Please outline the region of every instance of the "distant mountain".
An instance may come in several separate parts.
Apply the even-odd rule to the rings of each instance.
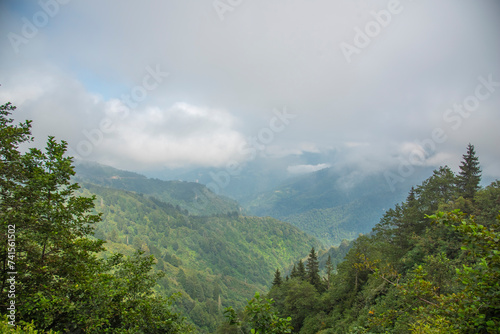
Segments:
[[[398,184],[392,192],[383,173],[366,175],[353,171],[349,173],[336,171],[330,167],[322,170],[288,180],[273,190],[262,193],[254,199],[243,204],[251,213],[260,216],[270,216],[291,223],[307,233],[316,237],[326,245],[337,245],[344,239],[353,239],[360,233],[368,233],[379,220],[387,209],[404,200],[412,184],[416,184],[415,180],[424,179],[433,172],[429,169],[420,169],[411,177]]]
[[[75,164],[76,175],[73,179],[77,182],[85,182],[108,187],[136,192],[154,196],[160,200],[171,204],[189,212],[191,214],[199,215],[222,214],[230,212],[240,212],[241,208],[237,202],[233,200],[223,196],[215,194],[201,184],[193,182],[175,181],[165,181],[157,179],[151,179],[139,174],[133,172],[125,171],[92,162],[82,161]]]
[[[254,160],[245,162],[233,169],[226,168],[222,167],[218,168],[212,167],[187,169],[169,170],[162,170],[154,172],[148,172],[147,176],[162,179],[181,180],[201,183],[206,185],[212,190],[218,194],[228,196],[235,199],[240,202],[245,202],[253,199],[259,194],[272,189],[278,186],[283,182],[291,177],[296,176],[288,170],[289,166],[322,164],[325,160],[333,159],[330,155],[326,155],[317,153],[304,152],[300,154],[292,154],[278,157],[266,156],[258,156]]]

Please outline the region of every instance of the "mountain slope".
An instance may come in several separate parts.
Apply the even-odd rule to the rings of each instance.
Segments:
[[[213,193],[203,185],[193,182],[171,181],[164,181],[156,179],[151,179],[136,173],[121,170],[91,162],[83,161],[76,164],[75,168],[76,172],[74,179],[77,182],[86,182],[90,183],[118,189],[126,190],[153,196],[163,201],[186,210],[191,214],[218,214],[232,212],[239,212],[240,208],[237,202],[226,197],[220,196]]]
[[[102,213],[103,220],[99,223],[95,232],[95,237],[107,241],[106,246],[108,253],[115,252],[131,254],[137,249],[141,249],[147,254],[153,254],[157,260],[156,268],[166,273],[166,277],[159,281],[158,293],[169,295],[180,291],[182,295],[177,302],[177,306],[198,328],[202,332],[213,332],[222,319],[222,308],[231,305],[240,306],[257,291],[266,290],[276,268],[282,268],[305,256],[313,246],[319,248],[319,242],[289,224],[271,218],[245,217],[234,213],[205,216],[190,216],[175,206],[152,197],[137,193],[88,183],[80,183],[82,194],[86,196],[96,195],[96,210]]]
[[[338,244],[344,239],[353,239],[360,233],[368,233],[375,224],[379,221],[386,209],[403,200],[407,192],[406,183],[399,186],[395,191],[391,191],[383,174],[365,176],[355,173],[344,175],[328,168],[292,179],[272,191],[266,192],[246,204],[247,209],[253,214],[261,216],[270,216],[291,223],[307,233],[316,237],[327,245]],[[427,171],[423,170],[408,181],[419,177]]]

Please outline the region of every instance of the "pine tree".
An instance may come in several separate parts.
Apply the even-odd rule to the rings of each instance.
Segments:
[[[282,282],[281,274],[279,270],[280,269],[276,269],[276,270],[273,282],[273,286],[280,286]]]
[[[307,280],[314,286],[319,290],[320,289],[321,281],[319,274],[319,262],[314,247],[312,247],[307,263]]]
[[[460,171],[457,180],[457,187],[460,195],[467,199],[472,199],[477,191],[480,189],[481,171],[479,164],[478,158],[476,155],[473,145],[469,143],[467,147],[467,153],[463,156],[463,160],[460,166]]]
[[[307,276],[306,270],[304,265],[302,261],[303,260],[299,260],[299,262],[297,266],[297,277],[301,279],[302,280],[306,280]]]
[[[407,205],[411,207],[415,206],[417,204],[416,201],[415,190],[413,186],[412,186],[406,200]]]
[[[297,278],[298,276],[298,274],[297,269],[295,263],[291,271],[290,277],[293,279],[293,278]]]

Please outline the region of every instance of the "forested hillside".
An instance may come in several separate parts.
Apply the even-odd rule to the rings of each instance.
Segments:
[[[354,239],[361,233],[368,233],[371,229],[380,219],[385,211],[403,199],[407,190],[403,190],[404,186],[413,180],[418,179],[424,174],[431,173],[424,168],[403,183],[399,183],[395,189],[391,190],[386,179],[382,173],[365,176],[358,175],[350,176],[344,175],[328,168],[316,172],[292,179],[272,191],[266,192],[246,204],[249,211],[253,214],[263,216],[267,215],[291,223],[307,233],[316,237],[326,245],[338,245],[344,239]]]
[[[127,171],[120,170],[110,167],[87,161],[79,161],[76,165],[76,174],[74,178],[75,182],[87,182],[113,188],[126,190],[153,196],[160,200],[173,205],[178,206],[192,214],[217,214],[233,212],[240,212],[240,208],[237,202],[228,198],[214,194],[203,185],[193,182],[171,181],[165,181],[157,179],[151,179],[139,174]]]
[[[156,257],[156,268],[167,274],[159,282],[159,290],[164,296],[177,292],[182,292],[177,304],[182,313],[195,323],[202,332],[213,332],[222,318],[221,308],[231,305],[241,305],[257,291],[265,292],[268,288],[275,268],[285,266],[306,255],[312,246],[319,246],[314,239],[287,223],[280,222],[274,219],[242,216],[235,212],[210,216],[190,216],[172,205],[142,194],[84,183],[81,194],[85,196],[96,195],[96,211],[103,213],[101,222],[97,223],[95,236],[106,241],[106,253],[117,252],[131,255],[137,248]]]
[[[434,171],[432,176],[410,191],[405,201],[388,210],[369,236],[362,236],[357,239],[336,271],[331,270],[319,280],[318,261],[313,249],[306,263],[299,262],[291,276],[284,279],[276,273],[271,291],[267,295],[272,301],[254,299],[245,309],[244,315],[255,314],[254,304],[259,305],[259,317],[264,308],[272,304],[267,313],[274,315],[265,319],[267,327],[292,325],[294,333],[500,333],[500,182],[496,181],[483,189],[479,187],[481,172],[473,146],[469,145],[460,166],[460,171],[457,176],[446,166]],[[253,319],[237,322],[235,313],[227,325],[220,329],[221,333],[233,332],[237,326],[255,326]],[[282,330],[275,333],[291,332]]]

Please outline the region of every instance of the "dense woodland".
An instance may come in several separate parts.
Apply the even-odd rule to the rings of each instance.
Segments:
[[[209,193],[200,185],[178,182],[152,182],[133,173],[119,172],[94,165],[81,167],[76,179],[72,158],[65,155],[67,144],[49,137],[45,150],[33,149],[22,152],[19,147],[32,143],[30,120],[16,125],[10,117],[15,108],[10,103],[0,106],[0,206],[1,236],[0,255],[2,263],[0,300],[2,319],[0,330],[9,333],[67,333],[388,333],[498,333],[500,326],[500,258],[499,240],[500,182],[496,181],[484,188],[480,188],[481,170],[472,144],[468,146],[456,176],[447,165],[438,169],[420,185],[411,189],[405,201],[388,210],[370,234],[360,236],[351,243],[345,241],[327,251],[321,250],[321,243],[291,225],[269,218],[242,216],[236,203]],[[193,208],[193,197],[203,196],[204,205]]]

